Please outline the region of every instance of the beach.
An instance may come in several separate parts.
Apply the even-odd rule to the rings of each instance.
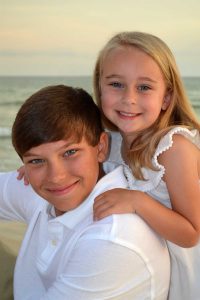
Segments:
[[[26,225],[22,223],[16,222],[1,221],[0,224],[0,267],[1,265],[0,272],[0,300],[13,300],[13,277],[14,267],[16,262],[16,258],[19,250],[20,245],[26,229]]]

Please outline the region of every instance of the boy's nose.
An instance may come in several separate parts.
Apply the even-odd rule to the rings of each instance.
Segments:
[[[54,162],[53,166],[49,166],[47,174],[48,181],[50,181],[54,183],[58,183],[62,181],[65,177],[66,179],[67,173],[67,169],[65,168],[63,163],[56,163]]]

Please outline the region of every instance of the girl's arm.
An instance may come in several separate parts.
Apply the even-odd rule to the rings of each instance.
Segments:
[[[17,178],[18,180],[22,180],[23,178],[24,182],[24,185],[29,185],[29,181],[25,173],[25,168],[23,164],[22,166],[17,169],[18,174]]]
[[[94,206],[94,218],[98,219],[114,213],[128,213],[135,212],[141,217],[159,234],[168,240],[183,247],[191,247],[198,243],[200,232],[200,186],[199,182],[200,158],[200,152],[198,148],[181,135],[174,135],[173,140],[173,146],[159,156],[159,163],[165,167],[165,174],[163,179],[166,183],[171,201],[172,206],[172,210],[166,207],[143,192],[131,190],[116,189],[105,193],[97,197]]]

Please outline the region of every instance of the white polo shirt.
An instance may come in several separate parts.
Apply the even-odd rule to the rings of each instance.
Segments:
[[[10,220],[14,219],[28,223],[28,228],[21,246],[16,265],[14,277],[14,300],[90,300],[101,299],[132,300],[157,299],[162,300],[167,299],[170,273],[170,263],[168,251],[165,242],[155,234],[143,220],[135,214],[113,215],[97,222],[93,222],[93,202],[95,197],[106,190],[118,187],[127,188],[127,182],[123,174],[123,168],[121,166],[102,178],[97,184],[88,198],[77,208],[58,217],[52,217],[52,207],[44,200],[34,193],[31,187],[24,186],[23,182],[16,179],[16,172],[0,173],[0,218]]]

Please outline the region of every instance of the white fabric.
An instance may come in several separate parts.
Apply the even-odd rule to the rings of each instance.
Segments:
[[[0,173],[0,218],[20,220],[28,223],[28,228],[16,263],[14,285],[15,300],[93,300],[97,299],[136,300],[152,299],[163,300],[167,298],[170,272],[170,265],[169,254],[165,242],[154,233],[143,220],[134,214],[114,215],[97,222],[93,222],[93,200],[97,195],[106,190],[117,187],[127,188],[127,182],[123,174],[122,166],[102,178],[97,184],[89,197],[77,208],[58,217],[52,217],[52,208],[49,204],[34,193],[31,187],[27,187],[16,179],[16,172]]]
[[[130,189],[144,191],[167,207],[171,208],[170,200],[166,185],[162,178],[166,168],[158,163],[158,156],[163,152],[168,150],[173,144],[173,134],[180,134],[188,139],[200,149],[200,136],[197,130],[188,131],[188,129],[181,127],[175,127],[162,138],[156,150],[152,160],[153,163],[160,171],[155,171],[148,169],[142,169],[144,177],[148,181],[137,180],[134,178],[130,169],[124,162],[120,152],[122,139],[119,133],[111,133],[111,149],[110,156],[108,160],[115,167],[120,164],[125,165],[125,173],[129,182]],[[170,242],[167,242],[171,258],[171,279],[169,296],[168,300],[200,300],[200,242],[197,246],[190,248],[182,248]]]

